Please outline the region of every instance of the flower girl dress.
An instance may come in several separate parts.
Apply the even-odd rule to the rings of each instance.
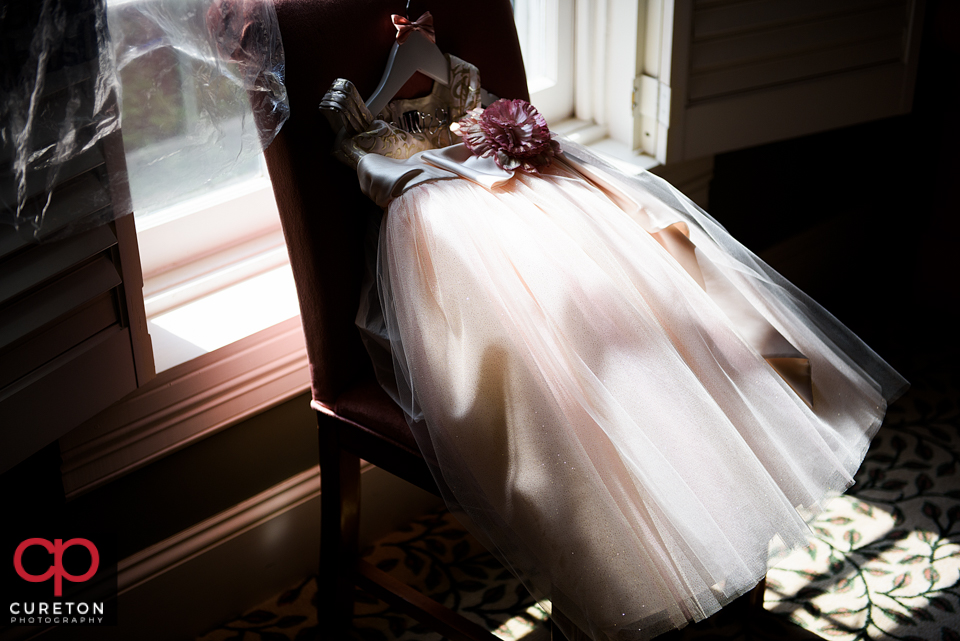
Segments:
[[[756,585],[764,577],[771,552],[805,543],[809,519],[829,496],[848,488],[890,401],[905,388],[905,381],[844,326],[732,238],[724,228],[671,186],[650,173],[627,177],[578,145],[561,140],[562,152],[538,173],[504,170],[490,157],[472,156],[449,126],[481,104],[477,69],[450,55],[450,82],[422,98],[394,101],[374,117],[349,81],[336,80],[321,105],[345,132],[337,154],[357,168],[362,189],[386,210],[380,223],[374,269],[358,318],[382,383],[402,407],[451,509],[529,588],[595,641],[644,639],[709,615]]]

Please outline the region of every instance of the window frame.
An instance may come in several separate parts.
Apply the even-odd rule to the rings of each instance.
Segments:
[[[575,75],[574,70],[575,46],[563,46],[567,43],[575,43],[575,0],[514,0],[515,19],[525,64],[531,101],[551,124],[569,118],[574,111]]]
[[[568,40],[574,44],[569,49],[568,73],[575,81],[566,85],[551,87],[549,91],[535,91],[536,86],[531,86],[531,102],[545,115],[553,130],[606,156],[629,174],[658,167],[660,163],[652,155],[642,151],[640,143],[641,119],[636,103],[638,97],[635,82],[645,61],[659,59],[655,52],[640,46],[648,21],[660,22],[663,0],[576,0],[566,5],[555,3],[549,6],[551,11],[568,12],[571,18]],[[565,19],[551,16],[546,22],[560,28]],[[568,93],[564,96],[558,96],[561,90]]]
[[[224,346],[183,361],[157,358],[174,364],[158,371],[156,377],[60,438],[62,478],[68,498],[78,496],[309,389],[309,371],[300,318],[298,314]],[[290,268],[273,191],[261,154],[260,174],[244,181],[213,188],[210,192],[144,215],[128,216],[136,231],[126,253],[139,261],[144,279],[127,293],[137,297],[145,314],[141,320],[144,328],[151,326],[151,319],[172,309],[185,306],[274,269]],[[151,356],[166,348],[157,332],[145,341]],[[111,4],[121,5],[135,0],[111,0]]]

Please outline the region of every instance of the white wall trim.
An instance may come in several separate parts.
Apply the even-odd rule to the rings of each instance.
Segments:
[[[316,529],[304,532],[304,536],[317,538],[317,547],[311,554],[310,572],[314,572],[318,558],[321,479],[319,466],[314,466],[220,513],[120,561],[118,565],[118,594],[123,595],[255,528],[262,526],[301,506],[308,506],[317,518]],[[361,519],[360,538],[361,545],[368,545],[401,524],[440,504],[440,499],[383,471],[366,461],[361,461]],[[274,552],[279,555],[284,554],[282,546],[277,546]]]
[[[290,478],[283,482],[159,543],[120,561],[118,568],[118,592],[122,595],[212,549],[301,505],[319,498],[321,489],[319,468],[314,467]],[[315,504],[316,509],[319,515],[319,504]]]
[[[78,496],[170,453],[303,392],[309,388],[309,371],[301,324],[297,317],[161,373],[152,381],[60,439],[63,484],[68,498]]]

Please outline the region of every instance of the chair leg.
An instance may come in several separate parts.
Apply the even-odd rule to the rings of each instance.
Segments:
[[[358,542],[360,497],[359,472],[359,458],[340,449],[335,428],[325,423],[328,417],[318,414],[321,479],[321,541],[318,583],[318,614],[322,640],[341,641],[348,637],[352,623],[356,566],[359,552]]]
[[[748,604],[751,609],[760,610],[764,610],[764,601],[766,586],[766,576],[748,593]]]

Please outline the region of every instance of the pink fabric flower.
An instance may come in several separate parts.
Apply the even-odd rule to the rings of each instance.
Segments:
[[[539,169],[549,165],[556,153],[560,151],[558,143],[553,139],[543,116],[527,101],[500,99],[485,109],[474,108],[459,122],[461,135],[466,146],[473,154],[482,157],[493,156],[497,165],[504,170],[519,170],[531,173],[539,173]]]

